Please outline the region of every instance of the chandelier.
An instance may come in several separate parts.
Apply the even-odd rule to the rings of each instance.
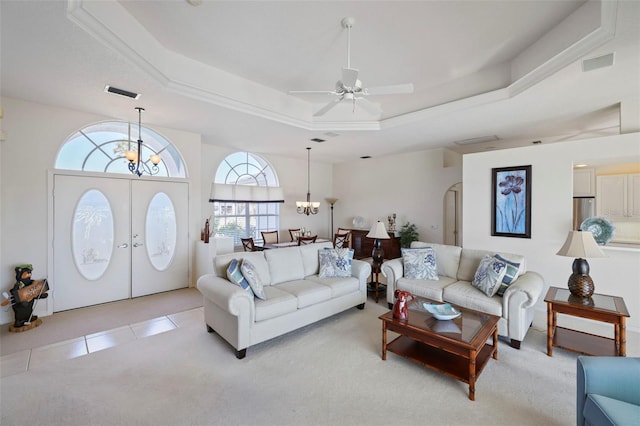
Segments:
[[[311,148],[307,146],[308,158],[308,188],[306,196],[306,201],[296,201],[297,213],[302,214],[308,215],[313,214],[317,214],[319,211],[320,202],[311,202],[310,199],[310,152]]]
[[[131,138],[129,134],[129,148],[126,152],[125,156],[129,162],[128,167],[130,171],[140,177],[145,172],[150,175],[154,175],[158,173],[160,169],[156,166],[160,163],[161,159],[160,155],[156,154],[152,154],[147,162],[142,162],[141,160],[143,141],[141,137],[141,113],[145,109],[141,107],[137,107],[134,109],[138,110],[139,120],[138,126],[139,128],[139,136],[137,142],[137,151],[131,150]],[[148,165],[150,161],[151,166]]]

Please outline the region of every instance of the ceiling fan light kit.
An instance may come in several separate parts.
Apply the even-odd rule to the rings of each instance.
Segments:
[[[351,29],[356,20],[351,17],[344,17],[341,22],[342,27],[347,30],[348,41],[347,52],[347,66],[342,69],[341,79],[336,82],[335,90],[331,91],[290,91],[291,94],[332,95],[337,97],[325,105],[313,114],[316,117],[324,115],[344,100],[351,101],[353,106],[353,112],[355,113],[356,104],[360,106],[371,114],[378,114],[382,113],[381,109],[376,105],[365,98],[366,96],[379,95],[405,94],[412,93],[414,89],[412,83],[381,86],[367,88],[362,86],[362,82],[358,78],[359,70],[351,67],[350,55],[351,51]]]

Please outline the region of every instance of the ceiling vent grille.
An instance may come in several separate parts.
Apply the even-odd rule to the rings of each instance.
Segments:
[[[106,84],[104,91],[108,93],[111,93],[116,94],[134,99],[139,99],[141,95],[137,93],[132,92],[122,89],[117,88],[107,85]]]
[[[583,72],[585,72],[601,68],[612,66],[614,61],[614,53],[608,53],[610,54],[603,55],[598,57],[586,59],[582,61],[582,68]]]
[[[457,145],[462,145],[460,146],[476,144],[487,142],[495,141],[499,140],[498,136],[494,135],[491,136],[486,136],[473,138],[462,140],[455,141],[453,142]]]
[[[320,138],[311,138],[313,139],[309,139],[314,142],[319,143],[325,142],[325,140]]]

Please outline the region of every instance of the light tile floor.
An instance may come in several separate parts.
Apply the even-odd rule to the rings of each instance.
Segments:
[[[142,322],[80,337],[10,354],[0,357],[0,378],[24,372],[36,366],[81,356],[119,345],[128,343],[132,341],[196,323],[202,324],[204,320],[203,308],[176,313]]]

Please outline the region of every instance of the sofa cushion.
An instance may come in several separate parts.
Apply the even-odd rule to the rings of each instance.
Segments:
[[[296,297],[289,293],[272,286],[267,286],[264,288],[267,298],[266,300],[255,298],[255,321],[257,322],[266,320],[287,314],[297,310],[298,302]]]
[[[268,265],[271,277],[271,285],[275,285],[281,283],[289,281],[302,279],[305,277],[302,256],[299,247],[288,247],[269,250],[265,250],[264,255]]]
[[[318,251],[319,263],[319,278],[340,277],[347,277],[351,276],[351,268],[354,251],[353,249],[345,248],[336,249],[330,248],[325,248]]]
[[[470,282],[466,281],[459,281],[445,287],[443,291],[443,301],[475,310],[499,316],[502,316],[502,298],[498,296],[488,297],[481,291],[472,286]]]
[[[423,248],[402,248],[401,250],[404,268],[404,276],[409,279],[421,279],[438,280],[437,261],[435,251],[430,247],[425,247]]]
[[[397,280],[396,285],[397,289],[408,291],[414,295],[424,297],[436,301],[443,301],[443,289],[447,286],[457,281],[455,278],[440,276],[438,280],[413,280],[402,277]]]
[[[250,261],[255,267],[262,281],[263,285],[270,285],[271,279],[268,265],[264,256],[264,251],[260,251],[258,252],[237,252],[218,255],[214,257],[214,272],[216,276],[222,277],[226,277],[226,272],[230,262],[234,259],[242,260],[243,259],[249,259]]]
[[[240,266],[241,262],[237,259],[233,259],[229,265],[227,269],[227,277],[230,281],[244,289],[249,294],[253,297],[254,295],[249,283],[242,274]]]
[[[327,248],[333,248],[332,242],[324,242],[322,243],[318,243],[301,246],[299,247],[301,255],[303,260],[304,274],[305,277],[318,274],[319,268],[319,260],[318,251]]]
[[[499,289],[506,271],[506,263],[493,256],[485,255],[481,261],[473,278],[472,285],[480,290],[489,297],[491,297],[497,293]]]
[[[294,295],[297,299],[297,307],[300,309],[328,300],[332,298],[332,292],[329,287],[319,283],[308,280],[296,280],[283,283],[276,286],[279,289]]]
[[[495,254],[495,258],[502,261],[506,264],[506,268],[504,276],[498,290],[497,295],[503,296],[508,286],[512,284],[518,278],[519,274],[520,263],[513,262],[504,258],[498,254]]]
[[[242,274],[249,283],[253,292],[255,296],[261,299],[265,300],[266,296],[264,290],[262,281],[254,265],[246,258],[241,261],[241,268]]]
[[[317,275],[307,276],[306,280],[312,281],[321,284],[325,285],[331,289],[333,299],[347,294],[359,291],[359,283],[358,279],[354,277],[342,278],[321,278]]]
[[[588,394],[584,406],[583,413],[586,423],[594,425],[629,425],[636,424],[640,418],[640,406],[605,396],[596,394]]]
[[[457,246],[453,246],[440,244],[433,244],[419,241],[411,242],[411,248],[417,248],[430,247],[435,251],[436,255],[437,270],[440,277],[444,276],[452,278],[457,278],[458,270],[462,248]]]

